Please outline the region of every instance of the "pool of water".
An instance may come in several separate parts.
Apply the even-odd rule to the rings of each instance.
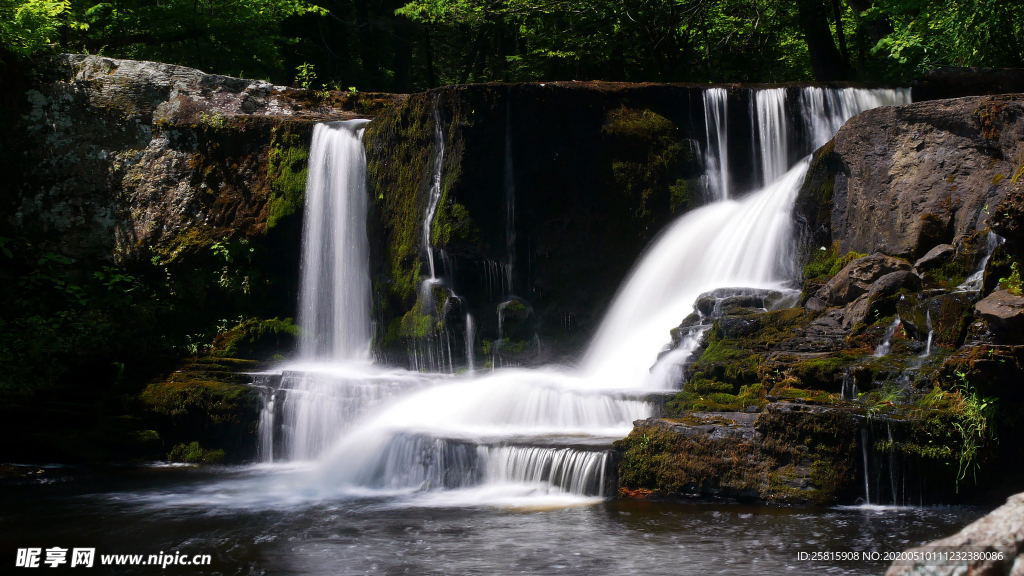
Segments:
[[[304,474],[302,467],[234,467],[196,468],[155,466],[98,470],[48,469],[37,479],[0,484],[0,537],[6,564],[13,565],[16,547],[96,547],[98,560],[104,554],[211,554],[210,567],[167,567],[166,572],[245,575],[452,574],[686,575],[691,574],[884,574],[885,562],[811,562],[799,560],[800,551],[894,551],[951,534],[989,510],[969,507],[878,507],[788,508],[745,505],[619,501],[535,495],[524,486],[503,488],[506,500],[472,490],[432,493],[384,493],[308,495],[278,489],[290,476]],[[98,567],[87,573],[144,574],[161,572],[159,567]]]

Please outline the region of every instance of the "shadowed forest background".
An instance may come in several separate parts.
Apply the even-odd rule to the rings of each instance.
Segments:
[[[0,44],[16,56],[46,51],[80,52],[179,64],[221,74],[266,79],[276,83],[368,91],[412,92],[444,84],[491,81],[588,80],[678,82],[771,82],[813,80],[902,81],[939,66],[1024,66],[1024,4],[1011,0],[601,0],[279,0],[125,0],[97,3],[93,0],[0,0]]]

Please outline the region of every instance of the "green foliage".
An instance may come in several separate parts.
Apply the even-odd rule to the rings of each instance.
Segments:
[[[0,0],[0,46],[19,56],[27,56],[45,49],[58,40],[62,28],[77,30],[88,30],[87,24],[75,21],[72,12],[72,2],[68,0]]]
[[[19,394],[30,393],[50,386],[80,361],[94,362],[97,357],[110,359],[127,349],[146,350],[159,338],[156,318],[169,309],[164,296],[124,268],[102,264],[82,271],[69,257],[48,251],[40,253],[26,240],[4,238],[0,247],[8,262],[0,271],[0,296],[6,304],[0,312],[0,363],[9,368],[0,373],[0,391]]]
[[[887,25],[891,32],[882,37],[871,50],[872,55],[885,57],[880,63],[885,67],[882,76],[895,79],[908,78],[939,66],[1020,66],[1024,58],[1024,5],[1018,2],[1007,2],[1000,0],[886,0],[877,2],[860,16],[867,24],[875,23]]]
[[[811,260],[804,268],[804,278],[811,279],[835,276],[840,271],[847,265],[857,259],[867,255],[851,251],[840,257],[839,254],[839,243],[835,242],[832,246],[827,249],[823,247],[815,253]]]
[[[77,0],[0,0],[0,41],[6,52],[24,57],[50,48],[180,64],[218,73],[267,77],[280,84],[294,81],[323,101],[325,86],[410,92],[438,85],[472,81],[589,80],[759,82],[812,80],[812,51],[837,49],[849,80],[908,80],[938,66],[1021,66],[1024,60],[1024,6],[1008,0],[884,0],[846,5],[838,1],[838,23],[828,0],[785,2],[773,0],[414,0],[406,4],[360,0],[183,0],[100,2]],[[812,44],[802,10],[820,11],[826,20],[816,22],[833,47]]]
[[[1010,276],[999,280],[1001,287],[1009,292],[1010,294],[1019,296],[1023,294],[1022,289],[1022,283],[1018,266],[1019,262],[1013,262],[1011,265],[1011,272]]]
[[[173,447],[171,451],[167,456],[168,460],[174,462],[181,462],[199,464],[215,464],[220,462],[224,459],[226,455],[224,451],[220,449],[212,450],[203,449],[198,442],[193,442],[189,444],[182,443]]]
[[[440,71],[442,83],[489,79],[518,80],[558,76],[642,80],[741,80],[810,79],[809,59],[794,23],[796,12],[794,4],[762,0],[718,0],[710,2],[687,2],[676,0],[659,0],[655,2],[599,0],[583,3],[566,0],[539,3],[535,0],[413,0],[397,13],[445,32],[438,40],[447,52],[457,44],[472,46],[468,65],[462,50],[442,54]]]

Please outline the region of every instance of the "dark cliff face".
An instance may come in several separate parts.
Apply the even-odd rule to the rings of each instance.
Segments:
[[[707,201],[700,180],[707,137],[703,96],[707,86],[651,84],[573,83],[492,84],[448,87],[413,96],[377,117],[367,128],[366,137],[373,205],[371,219],[378,330],[377,342],[386,357],[398,361],[419,342],[462,333],[465,314],[471,312],[477,327],[477,351],[505,349],[504,360],[515,363],[571,357],[596,327],[615,291],[649,242],[673,218]],[[727,86],[729,160],[735,191],[741,194],[758,187],[751,112],[751,86]],[[431,231],[438,277],[443,277],[444,288],[435,287],[426,308],[420,284],[429,276],[423,230],[440,141],[444,143],[440,201]],[[790,141],[792,161],[796,161],[806,144],[797,136]],[[539,336],[541,352],[525,358],[514,350],[537,350],[533,336]],[[511,301],[522,312],[505,323]],[[790,128],[792,135],[805,133],[798,117]],[[457,357],[465,354],[461,337],[456,337]],[[797,101],[798,85],[791,85],[790,101]]]
[[[670,218],[700,201],[696,179],[700,174],[690,101],[696,90],[666,86],[636,87],[525,84],[451,87],[417,95],[373,121],[366,134],[373,197],[382,223],[374,260],[380,294],[385,300],[383,325],[392,324],[415,306],[419,281],[430,274],[425,262],[422,230],[440,138],[445,142],[440,203],[431,230],[432,243],[444,256],[436,256],[438,272],[477,319],[483,340],[498,340],[498,305],[516,298],[531,309],[530,322],[541,337],[554,343],[591,331],[613,292],[645,245]],[[508,337],[517,340],[532,338],[532,328]],[[409,336],[408,332],[391,330],[391,336]]]

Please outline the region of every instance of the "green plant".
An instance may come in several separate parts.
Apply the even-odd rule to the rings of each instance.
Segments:
[[[834,242],[831,247],[821,247],[812,257],[804,269],[804,278],[811,279],[835,276],[847,265],[855,260],[867,255],[851,251],[842,256],[839,256],[839,242]]]
[[[959,455],[957,482],[964,480],[969,471],[973,475],[979,467],[979,453],[983,446],[994,437],[994,420],[996,412],[996,399],[980,396],[972,387],[965,372],[957,371],[956,375],[959,380],[955,387],[955,392],[959,395],[958,412],[959,418],[952,424],[963,440],[962,448]]]
[[[1000,279],[1000,285],[1011,294],[1019,296],[1024,294],[1024,288],[1023,288],[1017,261],[1011,264],[1011,273],[1009,277]]]
[[[200,116],[200,124],[210,128],[223,128],[226,124],[226,118],[219,113],[207,114],[206,112],[202,112]]]
[[[317,79],[317,75],[315,69],[315,65],[304,62],[296,68],[297,72],[294,80],[305,90],[312,90],[312,88]]]

